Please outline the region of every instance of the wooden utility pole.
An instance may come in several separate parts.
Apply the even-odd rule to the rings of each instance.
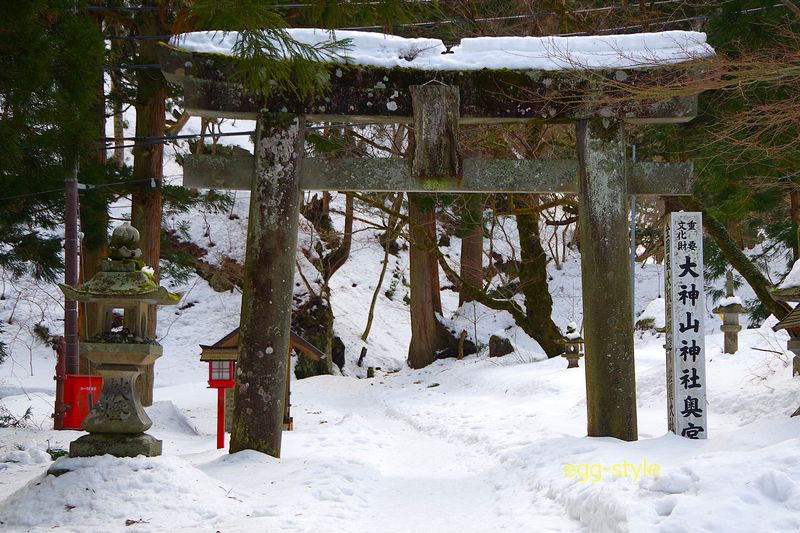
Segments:
[[[72,173],[65,181],[65,194],[66,198],[65,215],[65,242],[64,246],[65,260],[65,284],[73,287],[78,284],[78,219],[79,207],[77,174],[79,169],[75,161]],[[65,345],[66,374],[80,374],[80,360],[78,340],[78,302],[65,297],[64,333]]]

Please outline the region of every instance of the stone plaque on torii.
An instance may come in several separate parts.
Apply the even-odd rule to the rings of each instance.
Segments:
[[[552,71],[524,68],[440,70],[328,63],[319,64],[330,74],[330,86],[323,94],[303,100],[275,92],[260,100],[246,93],[238,82],[234,57],[163,46],[161,64],[166,79],[183,86],[185,110],[195,116],[257,120],[255,154],[226,156],[186,156],[184,166],[184,186],[252,190],[246,261],[241,322],[240,383],[264,390],[274,404],[249,434],[274,440],[268,453],[279,456],[287,359],[279,356],[288,350],[300,190],[352,191],[573,193],[579,196],[587,389],[588,435],[636,440],[637,434],[628,221],[629,195],[687,195],[691,193],[692,164],[627,162],[622,124],[687,122],[696,116],[696,95],[642,101],[598,100],[592,94],[609,79],[615,84],[649,84],[671,75],[671,69],[654,68],[598,69],[589,76],[578,67]],[[576,124],[577,160],[461,160],[458,148],[458,124],[518,123],[528,121]],[[414,153],[410,159],[303,158],[304,129],[307,122],[368,123],[406,123],[415,129]],[[251,409],[256,406],[238,405],[237,409]]]

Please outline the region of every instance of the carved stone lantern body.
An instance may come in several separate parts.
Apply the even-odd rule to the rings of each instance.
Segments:
[[[89,338],[80,344],[80,353],[97,365],[97,371],[103,378],[103,387],[97,403],[81,425],[88,433],[70,444],[70,457],[78,457],[108,454],[121,457],[142,455],[153,456],[161,454],[161,441],[144,433],[152,424],[141,403],[136,384],[144,366],[151,364],[162,355],[162,348],[155,340],[146,338],[148,305],[175,305],[181,296],[170,293],[156,283],[151,273],[146,270],[138,259],[141,253],[138,247],[139,232],[127,223],[114,230],[109,257],[95,276],[80,287],[59,286],[68,298],[95,305],[95,323],[88,324]],[[120,313],[123,325],[114,327]]]

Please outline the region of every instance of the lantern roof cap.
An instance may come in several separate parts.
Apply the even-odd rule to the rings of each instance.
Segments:
[[[722,313],[746,313],[747,309],[742,304],[741,297],[729,295],[720,300],[718,304],[711,312],[719,314]]]
[[[123,303],[127,302],[160,305],[176,305],[181,297],[181,293],[171,293],[156,283],[152,275],[142,270],[122,271],[100,271],[78,288],[63,284],[58,285],[66,297],[77,301],[92,302]]]

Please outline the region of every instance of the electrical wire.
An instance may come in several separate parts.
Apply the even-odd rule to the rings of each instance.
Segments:
[[[104,184],[79,184],[79,192],[109,187],[113,187],[135,183],[156,181],[155,178],[143,178],[139,179],[136,179]],[[63,188],[50,190],[11,196],[0,198],[0,202],[11,200],[31,197],[59,192],[63,193],[67,189]]]

